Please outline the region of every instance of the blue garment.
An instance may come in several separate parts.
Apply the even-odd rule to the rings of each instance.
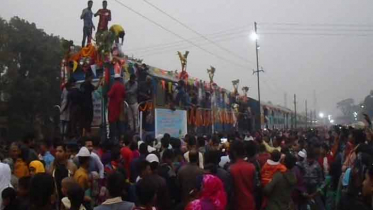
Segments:
[[[93,18],[93,14],[92,10],[91,10],[87,8],[83,10],[82,14],[82,18],[84,21],[84,27],[91,28],[93,27],[93,23],[92,18]]]
[[[45,161],[46,169],[49,169],[53,162],[55,158],[54,157],[48,150],[43,157],[44,163]]]

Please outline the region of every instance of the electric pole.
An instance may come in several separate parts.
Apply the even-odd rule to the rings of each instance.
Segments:
[[[260,72],[264,72],[263,70],[259,70],[259,61],[258,52],[259,48],[258,41],[257,28],[257,24],[258,23],[254,22],[254,28],[256,37],[255,41],[256,49],[256,63],[257,67],[256,72],[254,69],[253,74],[257,74],[258,92],[258,96],[259,110],[258,115],[259,113],[259,126],[261,129],[261,105],[260,88]]]
[[[295,124],[295,130],[297,127],[297,105],[296,98],[296,94],[294,94],[294,108],[295,112],[294,116],[295,122],[294,120]]]

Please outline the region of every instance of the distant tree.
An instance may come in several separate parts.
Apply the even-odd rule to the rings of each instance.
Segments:
[[[34,23],[30,23],[18,17],[14,17],[8,21],[0,18],[0,92],[7,96],[8,112],[9,138],[14,139],[19,138],[27,132],[34,131],[40,137],[42,137],[43,131],[51,123],[49,119],[54,114],[53,106],[59,103],[60,93],[59,86],[60,64],[63,53],[60,38],[55,36],[46,34],[42,29],[38,29]]]

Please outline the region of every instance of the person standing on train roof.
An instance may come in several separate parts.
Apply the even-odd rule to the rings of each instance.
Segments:
[[[109,30],[108,29],[108,22],[111,21],[111,12],[108,8],[107,10],[107,2],[108,1],[104,0],[102,4],[103,6],[103,8],[98,10],[95,14],[94,16],[96,17],[99,16],[99,21],[97,31],[97,33],[105,31]]]
[[[83,34],[82,47],[85,47],[86,38],[87,40],[87,44],[90,44],[91,43],[92,35],[92,29],[95,30],[95,27],[92,20],[93,16],[92,8],[93,4],[93,1],[91,0],[89,1],[88,2],[88,7],[82,11],[80,18],[83,19],[84,23],[83,30]]]

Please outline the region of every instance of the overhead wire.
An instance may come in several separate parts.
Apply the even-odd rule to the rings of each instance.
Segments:
[[[155,54],[168,52],[170,51],[174,51],[180,48],[181,47],[195,47],[189,44],[185,43],[178,46],[172,46],[165,48],[162,49],[148,50],[142,53],[146,53],[144,54],[140,54],[140,56],[146,56]],[[231,40],[236,38],[246,36],[244,35],[237,35],[233,37],[224,38],[224,39],[215,40],[215,42],[222,42]],[[199,43],[199,46],[204,46],[210,44],[207,42],[202,42],[204,43]]]
[[[132,12],[147,20],[160,28],[189,43],[203,51],[218,58],[231,64],[245,69],[249,68],[247,66],[240,64],[239,64],[224,57],[216,54],[199,46],[191,41],[176,33],[168,29],[164,26],[149,18],[139,12],[128,6],[124,4],[120,1],[119,0],[115,0],[118,4],[126,8]]]
[[[180,42],[175,42],[162,44],[154,45],[146,47],[127,49],[127,51],[136,52],[143,52],[167,49],[177,47],[188,45],[189,44],[184,41],[178,41]],[[218,39],[214,41],[216,42],[222,40],[229,40],[236,37],[240,34],[247,33],[244,31],[240,31],[242,32],[238,32],[227,34],[221,35],[213,37],[213,39]],[[198,43],[207,43],[205,42],[207,41],[196,38],[192,39],[190,39],[191,41],[194,40]]]
[[[184,23],[180,21],[176,18],[166,12],[160,8],[155,5],[151,3],[147,0],[143,0],[144,2],[154,8],[168,17],[181,25],[187,29],[198,35],[209,42],[214,45],[220,49],[229,53],[237,58],[249,63],[255,65],[254,62],[251,61],[226,48],[216,43],[201,33],[190,27]]]
[[[227,36],[234,34],[240,33],[245,31],[248,29],[241,27],[235,27],[237,28],[228,29],[214,33],[208,34],[206,36],[214,37]],[[126,50],[128,50],[135,51],[145,49],[147,49],[159,47],[171,45],[176,45],[181,43],[185,43],[184,39],[179,41],[166,43],[152,45],[143,47],[135,48],[130,48]],[[198,37],[193,37],[189,39],[192,41],[195,40],[199,40],[202,38]],[[232,32],[233,31],[235,32]]]

